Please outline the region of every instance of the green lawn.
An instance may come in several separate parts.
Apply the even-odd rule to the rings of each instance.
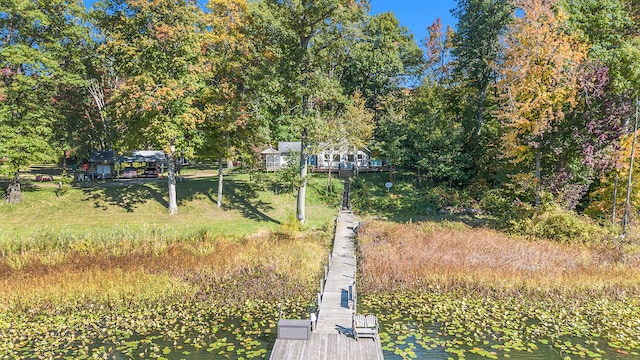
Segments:
[[[23,201],[18,204],[0,203],[0,245],[5,249],[32,243],[36,247],[50,247],[44,243],[59,241],[68,242],[74,239],[107,239],[140,237],[145,238],[187,238],[205,233],[235,237],[267,230],[276,230],[295,213],[296,198],[292,192],[284,192],[275,180],[275,175],[270,174],[258,182],[245,173],[232,173],[224,177],[223,207],[217,208],[217,178],[215,169],[193,168],[182,171],[182,180],[177,183],[179,214],[175,216],[168,215],[167,179],[108,180],[73,184],[60,196],[56,193],[58,177],[54,183],[38,183],[32,180],[36,177],[28,173],[24,176]],[[327,197],[324,193],[325,177],[319,174],[310,176],[306,212],[308,221],[306,227],[311,229],[320,228],[336,215],[340,200],[341,185],[336,187],[336,192]],[[5,189],[7,183],[0,183]]]

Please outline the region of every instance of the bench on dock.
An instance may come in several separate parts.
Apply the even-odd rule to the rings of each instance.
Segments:
[[[305,340],[309,339],[311,328],[311,320],[283,319],[279,319],[277,326],[277,339],[301,340]]]
[[[378,330],[379,326],[377,317],[374,315],[363,315],[353,314],[353,332],[355,339],[364,338],[366,337],[373,338],[378,334]]]

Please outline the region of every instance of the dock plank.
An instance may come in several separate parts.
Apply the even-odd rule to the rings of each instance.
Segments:
[[[301,359],[318,360],[330,360],[339,359],[344,360],[359,359],[384,360],[379,338],[373,339],[364,339],[359,341],[347,336],[336,334],[319,334],[315,333],[307,340],[288,340],[278,339],[273,348],[270,359],[287,360],[297,360]]]

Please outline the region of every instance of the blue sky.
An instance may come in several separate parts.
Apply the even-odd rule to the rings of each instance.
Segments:
[[[439,17],[443,23],[444,29],[448,24],[455,28],[455,20],[449,11],[457,6],[457,0],[370,0],[372,14],[376,14],[389,11],[395,14],[401,25],[406,26],[414,35],[415,40],[420,44],[427,34],[426,28],[430,25]]]
[[[432,24],[438,18],[442,19],[445,29],[447,25],[455,26],[455,20],[451,15],[450,10],[454,8],[457,4],[457,0],[370,0],[372,14],[376,14],[389,11],[393,12],[402,25],[407,27],[414,35],[416,41],[419,45],[427,34],[426,27]],[[95,0],[83,0],[87,6],[91,6]],[[206,2],[206,0],[199,0],[200,4]]]

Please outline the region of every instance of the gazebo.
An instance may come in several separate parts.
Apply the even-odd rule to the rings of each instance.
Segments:
[[[276,171],[281,167],[282,163],[282,154],[277,150],[270,147],[260,153],[263,159],[263,161],[266,171]]]

